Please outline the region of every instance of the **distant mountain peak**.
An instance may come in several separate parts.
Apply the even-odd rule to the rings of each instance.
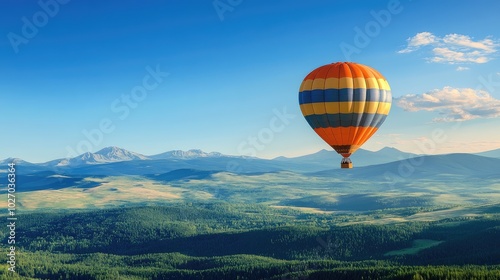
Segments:
[[[224,156],[224,155],[218,152],[213,152],[207,153],[199,149],[191,149],[187,151],[179,150],[174,150],[163,153],[156,155],[150,157],[153,159],[188,159],[199,158],[216,157],[220,157]]]
[[[93,154],[89,152],[87,152],[79,156],[79,158],[84,160],[89,159],[91,159],[93,156]]]
[[[117,147],[113,146],[109,146],[111,147],[106,147],[94,153],[88,152],[82,154],[76,157],[72,158],[67,158],[51,161],[45,164],[59,167],[72,166],[78,166],[88,164],[99,164],[117,162],[135,160],[143,160],[148,159],[146,156]]]
[[[100,150],[94,153],[99,154],[113,152],[118,152],[123,151],[128,152],[127,150],[114,146],[110,146],[103,148]]]
[[[3,164],[11,163],[20,164],[32,164],[30,163],[25,161],[19,158],[14,158],[10,157],[3,160],[0,160],[0,163]]]
[[[393,150],[401,151],[399,150],[394,147],[384,146],[386,147],[384,147],[378,151],[395,151]]]
[[[147,158],[146,156],[133,152],[114,146],[110,146],[102,149],[90,155],[92,155],[97,156],[103,160],[112,161],[137,160],[138,159],[142,160]]]

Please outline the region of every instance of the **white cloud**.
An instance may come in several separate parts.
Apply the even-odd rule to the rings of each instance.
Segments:
[[[500,117],[500,100],[494,98],[487,92],[483,90],[477,90],[470,88],[459,88],[446,87],[439,89],[420,94],[408,94],[395,99],[398,106],[410,112],[423,111],[436,111],[443,117],[435,118],[434,121],[437,122],[464,121],[479,118],[489,118]]]
[[[485,63],[491,60],[494,54],[499,46],[498,42],[489,37],[482,40],[474,41],[470,36],[459,34],[448,34],[441,38],[429,32],[421,32],[407,39],[407,47],[397,52],[400,53],[409,53],[417,50],[422,47],[429,46],[432,48],[430,57],[426,59],[431,62],[452,64],[457,63]]]
[[[471,68],[467,67],[460,66],[456,68],[456,71],[465,71],[470,69]]]
[[[452,64],[457,63],[465,63],[469,62],[476,63],[484,63],[488,62],[491,58],[489,58],[478,51],[467,52],[459,51],[455,51],[448,48],[443,48],[439,47],[433,49],[434,57],[428,59],[432,62],[443,63],[448,63]]]
[[[435,43],[437,40],[436,36],[429,32],[420,32],[422,33],[418,33],[413,37],[407,39],[408,45],[405,49],[399,51],[398,53],[408,53],[416,50],[421,46],[423,46]]]
[[[496,51],[495,47],[497,46],[494,41],[490,38],[487,38],[480,41],[472,41],[472,40],[469,36],[457,34],[447,34],[443,39],[443,43],[469,48],[482,50],[488,53],[491,53]]]

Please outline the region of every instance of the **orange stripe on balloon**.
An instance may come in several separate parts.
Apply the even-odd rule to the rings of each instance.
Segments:
[[[325,66],[318,68],[317,72],[316,73],[315,79],[326,79],[330,68],[331,68],[331,65],[325,65]]]
[[[334,136],[328,131],[328,128],[315,128],[314,130],[327,144],[332,145],[332,143],[337,143],[336,139],[332,137]]]
[[[358,127],[354,136],[351,141],[353,145],[361,145],[360,142],[361,142],[363,137],[371,130],[371,127]]]
[[[326,78],[340,78],[340,74],[339,70],[338,63],[334,63],[336,64],[330,64],[330,67],[328,72]]]
[[[365,142],[369,140],[378,130],[378,127],[374,127],[369,133],[366,138],[365,141]]]
[[[353,144],[355,143],[354,139],[355,141],[356,136],[358,133],[360,129],[360,127],[351,127],[351,128],[349,132],[349,139],[348,141],[352,144]]]
[[[329,145],[334,146],[345,145],[360,146],[366,142],[378,129],[377,127],[354,127],[339,127],[317,128],[313,130]]]
[[[349,139],[349,131],[350,127],[329,127],[327,128],[318,128],[314,129],[317,134],[331,146],[334,145],[349,145],[353,144]]]
[[[366,137],[370,132],[372,128],[373,127],[363,127],[363,129],[358,132],[354,140],[354,144],[357,145],[361,145],[366,141],[365,139]]]
[[[360,145],[360,146],[364,144],[378,129],[377,127],[365,127],[365,132],[359,136],[360,137],[356,139],[356,145]]]
[[[376,70],[368,66],[356,63],[348,62],[339,62],[331,64],[325,65],[317,68],[308,74],[303,80],[312,80],[316,78],[320,78],[324,79],[329,78],[341,78],[345,77],[354,78],[374,78],[379,79],[386,80],[385,77]],[[348,71],[341,72],[339,71],[344,68],[348,68],[350,70]]]
[[[363,72],[364,66],[360,66],[359,64],[348,64],[351,70],[351,74],[353,78],[357,78],[362,77],[360,78],[364,77]]]

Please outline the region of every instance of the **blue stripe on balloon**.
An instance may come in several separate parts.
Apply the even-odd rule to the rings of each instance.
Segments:
[[[313,129],[317,128],[340,127],[348,127],[352,126],[359,127],[379,127],[384,121],[387,115],[381,114],[370,114],[366,113],[360,114],[350,113],[352,114],[327,114],[313,115],[305,116],[306,120]]]
[[[369,89],[361,88],[353,89],[345,88],[343,89],[328,89],[306,90],[299,93],[299,103],[303,104],[319,102],[328,102],[367,101],[371,101],[390,102],[392,99],[390,90],[376,89]]]

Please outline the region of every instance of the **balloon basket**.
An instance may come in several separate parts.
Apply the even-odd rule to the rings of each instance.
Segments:
[[[341,161],[341,168],[349,168],[347,169],[353,168],[353,165],[351,159],[348,157],[344,157]]]
[[[353,166],[352,162],[348,162],[350,163],[341,163],[341,168],[353,168]]]

